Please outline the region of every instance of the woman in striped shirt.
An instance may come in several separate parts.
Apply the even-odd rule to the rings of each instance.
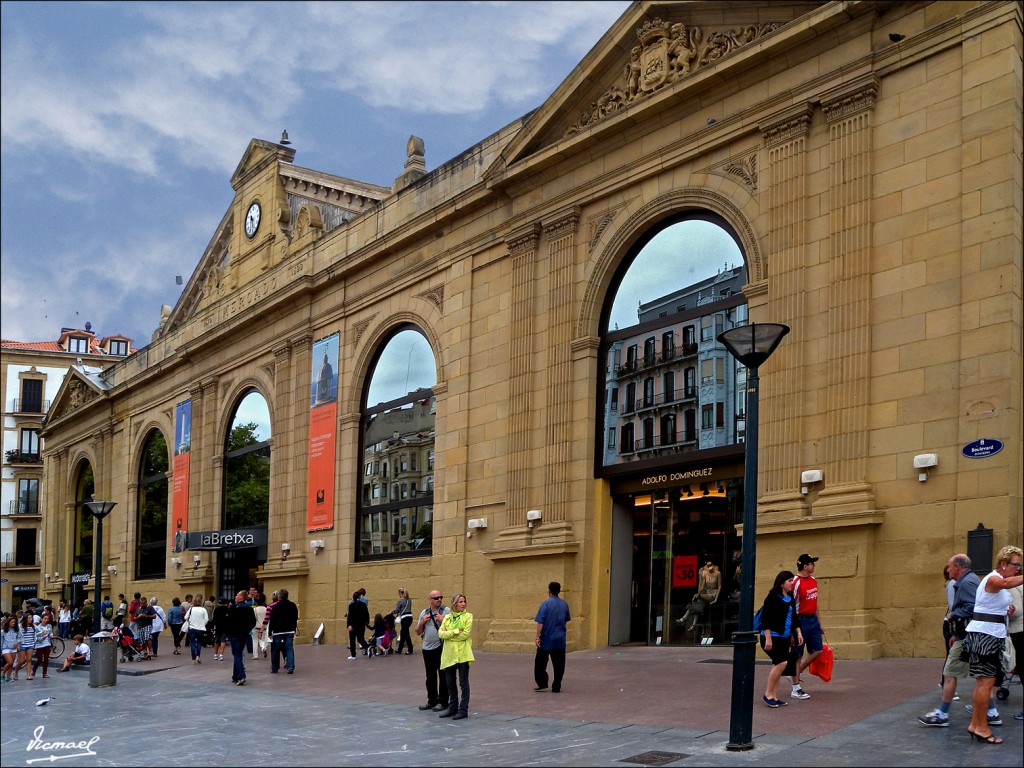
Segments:
[[[15,672],[15,680],[17,676],[17,671],[27,667],[26,680],[33,680],[33,675],[31,666],[35,652],[35,630],[34,615],[31,611],[27,611],[22,618],[19,630],[18,655],[18,663]]]

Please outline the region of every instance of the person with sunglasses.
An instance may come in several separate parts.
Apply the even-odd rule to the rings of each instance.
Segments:
[[[967,730],[973,740],[993,745],[1002,744],[1004,740],[993,735],[990,726],[1003,724],[992,698],[992,690],[996,675],[1001,666],[1003,649],[1007,638],[1007,617],[1013,600],[1008,590],[1022,584],[1022,549],[1013,545],[1004,547],[998,552],[996,568],[982,579],[977,589],[973,616],[966,628],[965,650],[969,652],[971,676],[975,678],[975,687],[972,697],[972,721]]]
[[[449,691],[445,674],[440,669],[443,644],[437,633],[445,616],[450,613],[450,608],[442,604],[443,596],[439,590],[430,590],[426,607],[420,612],[414,632],[421,638],[421,650],[426,676],[427,703],[419,707],[420,710],[441,712],[448,709]]]

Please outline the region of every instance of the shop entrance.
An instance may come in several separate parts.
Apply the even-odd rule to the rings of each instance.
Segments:
[[[616,497],[616,507],[632,512],[632,566],[629,641],[657,645],[689,645],[728,642],[738,615],[740,540],[735,531],[742,510],[742,477],[628,494]]]
[[[251,547],[247,548],[222,550],[218,554],[218,596],[233,600],[238,591],[248,590],[250,586],[255,586],[262,592],[262,585],[258,577],[259,568],[266,560],[266,547]]]

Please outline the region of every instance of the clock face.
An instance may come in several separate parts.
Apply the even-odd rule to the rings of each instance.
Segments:
[[[246,215],[244,228],[246,236],[250,238],[254,237],[259,227],[261,210],[260,206],[257,202],[253,202],[250,206]]]

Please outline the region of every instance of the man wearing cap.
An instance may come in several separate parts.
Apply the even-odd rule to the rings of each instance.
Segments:
[[[793,592],[796,603],[798,625],[802,634],[803,643],[796,646],[795,650],[798,660],[792,680],[792,689],[791,696],[796,699],[809,699],[810,695],[804,691],[800,683],[800,675],[818,656],[823,648],[824,631],[821,626],[818,611],[818,585],[813,575],[818,558],[805,553],[800,555],[797,562],[798,574],[794,581]],[[804,657],[805,647],[808,653]]]

